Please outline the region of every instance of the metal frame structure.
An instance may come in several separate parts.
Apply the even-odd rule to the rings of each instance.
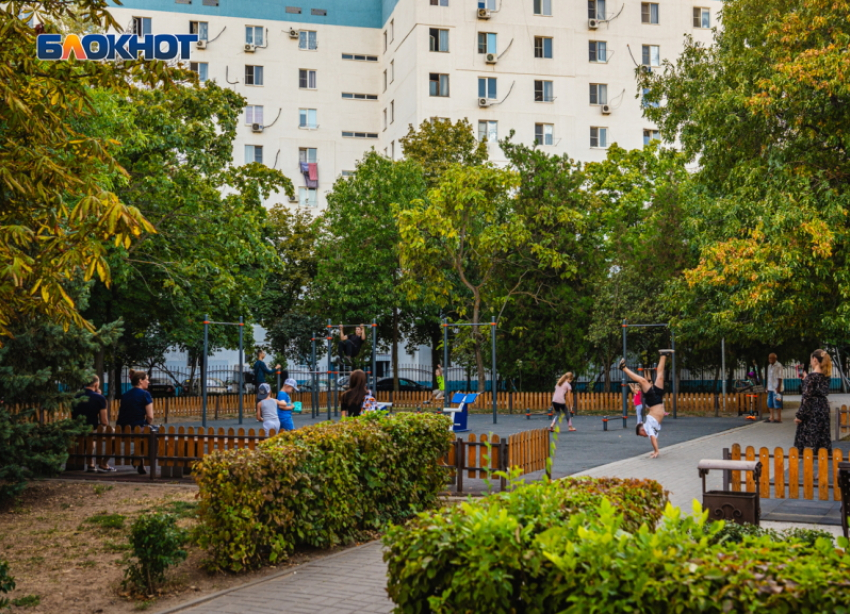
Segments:
[[[491,326],[492,355],[491,366],[491,383],[493,424],[497,424],[497,374],[496,367],[497,363],[496,344],[496,336],[497,322],[495,317],[491,317],[491,322],[487,323],[453,323],[449,324],[447,319],[443,317],[443,348],[444,352],[443,367],[448,370],[449,362],[448,328],[458,326],[468,326],[472,327]],[[444,395],[444,407],[448,406],[449,392],[447,389]]]
[[[671,340],[671,348],[673,352],[671,368],[672,370],[672,378],[673,409],[672,415],[675,420],[677,417],[677,402],[676,367],[675,340],[675,334],[672,328],[666,323],[644,324],[629,324],[625,318],[622,325],[623,353],[624,360],[627,354],[627,332],[628,328],[646,328],[665,327],[670,330]],[[628,412],[628,387],[626,374],[623,371],[621,384],[622,390],[622,416],[624,428],[626,428]]]
[[[204,327],[204,342],[201,373],[202,383],[202,426],[206,427],[207,407],[208,400],[207,391],[207,369],[209,325],[237,326],[239,331],[239,379],[238,383],[239,405],[239,425],[243,423],[244,370],[243,340],[244,318],[240,316],[239,322],[220,322],[210,321],[208,314],[205,314],[203,323]]]

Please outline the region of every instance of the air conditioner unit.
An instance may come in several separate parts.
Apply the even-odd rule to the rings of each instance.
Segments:
[[[485,59],[486,63],[489,64],[496,64],[498,59],[497,55],[493,53],[487,53]]]
[[[289,37],[293,39],[297,39],[300,38],[300,34],[298,30],[292,29],[290,29],[289,33]]]
[[[477,10],[477,17],[480,19],[490,19],[491,17],[491,9],[481,8]]]
[[[481,107],[488,107],[491,105],[491,101],[489,99],[485,98],[479,98],[478,101],[478,106]]]
[[[648,74],[652,73],[652,68],[649,66],[642,65],[641,68],[641,72]]]
[[[196,43],[196,48],[199,49],[206,49],[207,47],[207,41],[205,40],[198,40]]]
[[[601,106],[601,111],[603,115],[606,115],[611,114],[612,110],[610,105],[606,104]]]
[[[253,132],[259,133],[263,132],[264,128],[265,127],[261,124],[257,123],[252,123],[251,127]]]
[[[596,19],[589,19],[588,24],[588,28],[591,30],[596,30],[599,26],[600,20]]]
[[[252,44],[245,44],[244,47],[244,51],[248,53],[252,53],[256,51],[257,46]]]
[[[299,199],[298,198],[297,196],[289,196],[288,198],[289,202],[296,203],[297,203]]]

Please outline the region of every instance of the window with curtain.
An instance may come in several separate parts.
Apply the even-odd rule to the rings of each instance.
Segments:
[[[449,75],[445,74],[431,73],[429,75],[429,95],[433,97],[449,97]]]
[[[546,16],[552,16],[552,4],[551,0],[533,0],[533,11],[535,15]]]
[[[263,66],[254,66],[246,65],[245,78],[245,84],[248,85],[263,86]]]
[[[553,91],[553,82],[551,81],[535,80],[534,84],[535,88],[534,95],[534,100],[538,102],[551,102],[554,100]]]
[[[493,54],[497,53],[497,35],[494,33],[478,32],[478,53],[481,54],[493,53]]]
[[[604,105],[608,103],[607,96],[607,84],[590,84],[590,105]]]
[[[207,41],[208,39],[208,22],[198,21],[190,21],[190,34],[198,34],[198,40]]]
[[[553,56],[553,39],[550,37],[534,37],[534,58],[544,58],[551,59]]]
[[[607,43],[603,41],[589,41],[589,61],[603,63],[607,62]]]
[[[311,31],[301,30],[299,33],[299,50],[317,50],[317,31]]]
[[[492,142],[494,143],[498,141],[498,122],[494,120],[483,120],[478,122],[478,140],[484,142]]]
[[[641,17],[642,23],[653,24],[659,24],[659,3],[651,3],[645,2],[641,4]]]
[[[245,163],[247,164],[253,162],[263,163],[263,147],[255,145],[245,145]]]
[[[655,67],[660,66],[660,47],[656,45],[642,45],[642,65]]]
[[[604,20],[606,15],[605,0],[588,0],[588,18],[593,19]]]
[[[429,30],[429,41],[430,51],[435,52],[449,52],[449,31],[445,29],[431,28]]]
[[[245,110],[246,118],[246,124],[250,125],[256,123],[263,125],[263,105],[247,105]]]
[[[299,89],[316,89],[316,70],[301,69],[299,72]]]
[[[497,99],[497,78],[478,78],[478,98],[485,98],[494,100]]]
[[[590,127],[590,144],[591,148],[607,148],[607,128],[601,127]]]
[[[317,128],[317,109],[309,109],[303,108],[299,110],[299,127],[304,128],[313,129]]]
[[[245,40],[246,44],[252,44],[258,46],[264,46],[264,28],[260,26],[246,26],[246,33]]]
[[[554,128],[553,124],[543,123],[535,123],[535,140],[538,145],[553,145],[553,132]]]

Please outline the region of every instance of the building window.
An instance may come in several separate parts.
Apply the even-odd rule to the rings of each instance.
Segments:
[[[449,75],[447,74],[429,73],[429,95],[432,97],[449,97]]]
[[[355,173],[355,171],[349,170],[342,170],[341,173],[341,177],[344,178],[348,178],[352,177]]]
[[[151,35],[151,18],[141,17],[132,17],[132,31],[134,35],[141,36]]]
[[[190,21],[190,34],[198,34],[198,40],[204,41],[208,41],[208,22],[198,21]]]
[[[607,96],[607,84],[590,84],[589,98],[591,105],[604,105],[608,103]]]
[[[384,52],[386,52],[388,48],[388,42],[387,31],[384,31],[383,34],[384,48]]]
[[[538,145],[553,145],[554,141],[553,134],[554,128],[553,124],[539,123],[535,123],[535,140]]]
[[[263,163],[263,147],[254,145],[245,145],[245,162],[246,164],[254,162]]]
[[[607,128],[601,127],[590,127],[590,148],[607,148]]]
[[[317,109],[303,109],[299,109],[299,128],[312,129],[317,129]]]
[[[245,70],[245,84],[248,85],[263,86],[263,66],[256,66],[246,65]]]
[[[318,16],[327,16],[327,11],[328,10],[324,9],[313,8],[312,10],[311,8],[311,15]]]
[[[245,43],[257,46],[264,46],[264,36],[263,27],[257,26],[246,26],[245,35]]]
[[[299,89],[316,89],[316,70],[299,69]]]
[[[478,140],[484,142],[497,142],[498,138],[498,122],[492,120],[478,121]]]
[[[607,63],[607,43],[603,41],[589,41],[589,62]]]
[[[546,16],[552,16],[552,4],[551,0],[533,0],[533,11],[535,15]]]
[[[390,150],[390,157],[393,161],[394,160],[395,156],[395,140],[391,141]]]
[[[301,14],[303,10],[299,7],[295,7],[287,6],[284,11],[288,14]]]
[[[449,0],[430,0],[430,5],[433,6],[441,6],[445,7],[449,6]]]
[[[342,59],[345,60],[361,61],[370,62],[378,62],[378,56],[355,54],[350,54],[342,53]]]
[[[394,82],[394,60],[390,62],[389,74],[390,82],[390,83]]]
[[[660,131],[656,129],[643,129],[643,144],[648,145],[651,141],[656,140],[660,140]]]
[[[317,148],[299,148],[299,162],[310,163],[317,163]]]
[[[605,20],[606,11],[605,4],[605,0],[588,0],[588,15],[589,19]]]
[[[478,9],[488,9],[492,11],[496,11],[496,0],[478,0],[477,5]]]
[[[196,73],[200,82],[204,82],[208,80],[208,63],[204,62],[190,62],[190,70]]]
[[[497,53],[497,34],[481,32],[477,34],[478,42],[478,53],[481,54],[493,53],[493,54]]]
[[[318,202],[317,198],[318,190],[315,188],[299,187],[299,205],[303,207],[309,207],[314,208],[318,206]]]
[[[394,107],[394,101],[392,101],[391,100],[389,110],[390,108],[390,121],[391,125],[393,123],[395,118]]]
[[[378,101],[378,95],[363,94],[355,93],[348,93],[342,92],[342,99],[363,100]]]
[[[534,100],[537,102],[551,102],[554,100],[553,91],[553,82],[551,81],[535,80],[534,85]]]
[[[388,32],[389,30],[389,41],[392,42],[394,41],[394,20],[390,21]]]
[[[299,50],[317,50],[317,31],[311,31],[301,30],[299,33]]]
[[[430,51],[435,52],[449,52],[449,31],[444,29],[429,28],[429,41]]]
[[[642,45],[642,64],[645,66],[654,66],[652,67],[660,66],[660,47],[656,45]]]
[[[552,46],[554,40],[550,37],[534,37],[534,58],[544,58],[551,59],[553,56]]]
[[[707,29],[711,27],[710,22],[710,9],[707,8],[693,7],[693,24],[694,28],[702,28]]]
[[[383,111],[383,129],[386,130],[388,125],[388,112],[386,108]]]
[[[342,137],[347,138],[362,138],[375,139],[379,138],[377,133],[355,132],[342,131]]]
[[[642,23],[655,24],[659,23],[659,3],[653,3],[643,2],[641,5],[641,19]]]
[[[248,105],[245,112],[246,116],[246,124],[250,125],[255,123],[263,125],[263,105]]]
[[[644,108],[651,108],[660,106],[658,102],[651,102],[647,100],[647,96],[648,96],[650,92],[650,88],[643,88],[642,91],[641,106]]]
[[[497,78],[478,78],[478,98],[485,98],[493,100],[497,99]]]
[[[386,92],[388,85],[388,71],[385,69],[383,72],[383,91]]]

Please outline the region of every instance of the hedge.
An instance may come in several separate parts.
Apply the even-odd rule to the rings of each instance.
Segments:
[[[448,418],[440,415],[375,413],[334,423],[326,422],[281,434],[261,444],[257,450],[238,450],[210,453],[193,468],[200,489],[198,541],[209,551],[209,569],[237,571],[279,561],[298,546],[325,548],[349,541],[367,531],[380,529],[388,523],[402,521],[436,504],[438,494],[446,485],[447,471],[437,463],[447,453],[452,441]]]
[[[617,494],[587,496],[587,480],[562,484],[537,485],[437,513],[422,514],[406,527],[394,526],[385,537],[389,570],[389,594],[397,605],[395,612],[402,613],[613,613],[850,612],[850,560],[843,537],[839,550],[826,538],[811,539],[811,534],[788,533],[780,540],[775,532],[736,532],[733,540],[719,538],[725,529],[722,522],[706,524],[707,514],[683,517],[678,509],[667,506],[658,524],[661,497],[641,495],[639,483],[620,482]],[[573,501],[602,499],[590,507],[575,509]]]

